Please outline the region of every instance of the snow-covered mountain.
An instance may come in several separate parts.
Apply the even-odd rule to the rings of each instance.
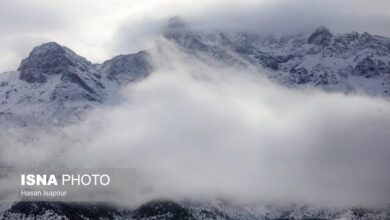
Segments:
[[[172,18],[169,27],[165,33],[165,37],[176,43],[184,50],[201,58],[207,54],[221,61],[225,64],[251,66],[267,71],[258,71],[267,73],[269,77],[276,81],[291,87],[306,85],[319,87],[329,91],[336,91],[348,93],[361,92],[370,95],[389,96],[390,92],[390,39],[385,37],[371,35],[367,33],[360,34],[356,32],[334,35],[326,28],[320,27],[312,33],[278,37],[272,36],[265,36],[254,33],[229,33],[219,32],[207,33],[191,30],[178,18]]]
[[[166,200],[155,200],[142,205],[135,209],[119,209],[112,206],[101,204],[71,204],[55,202],[22,202],[7,206],[7,209],[0,216],[6,219],[68,219],[72,220],[85,219],[113,219],[146,220],[260,220],[285,220],[289,219],[296,220],[314,220],[337,219],[389,219],[390,212],[381,210],[358,208],[345,209],[343,208],[322,208],[307,206],[288,205],[278,204],[263,204],[239,205],[220,200],[206,201],[187,201],[177,202]]]
[[[148,53],[142,51],[136,54],[122,55],[117,56],[99,65],[93,64],[86,59],[76,54],[69,49],[54,42],[49,42],[34,48],[31,52],[29,56],[22,61],[17,71],[8,72],[0,75],[0,121],[4,123],[10,122],[22,125],[59,125],[77,120],[89,109],[104,102],[109,96],[117,91],[121,85],[142,79],[150,73],[152,68]]]
[[[316,86],[328,91],[351,93],[359,92],[370,95],[388,97],[390,93],[390,38],[375,36],[366,33],[360,34],[355,32],[335,35],[322,26],[310,34],[303,34],[279,37],[268,36],[252,33],[229,33],[217,32],[209,33],[193,30],[178,18],[172,18],[163,35],[164,37],[175,44],[185,52],[206,62],[213,62],[218,61],[222,65],[240,66],[258,69],[258,73],[265,74],[276,82],[281,83],[289,87],[306,86]],[[22,61],[17,71],[8,72],[0,75],[0,122],[5,123],[12,122],[23,126],[31,124],[38,125],[44,124],[57,125],[79,120],[87,110],[103,103],[112,95],[118,92],[121,86],[144,79],[153,71],[153,58],[148,52],[142,51],[135,54],[120,55],[106,61],[102,64],[94,64],[65,47],[53,42],[49,42],[34,48],[28,57]]]
[[[318,87],[330,92],[361,93],[388,98],[390,93],[390,39],[365,33],[332,34],[328,29],[321,27],[311,33],[279,37],[262,35],[257,33],[246,33],[204,32],[191,29],[178,18],[173,18],[162,35],[167,40],[176,45],[184,52],[211,65],[242,67],[254,69],[257,74],[264,74],[275,82],[291,87]],[[124,86],[144,79],[156,69],[151,53],[144,51],[133,54],[117,56],[100,64],[94,64],[65,47],[51,41],[34,48],[28,57],[23,60],[17,70],[0,74],[0,125],[11,124],[21,126],[59,126],[81,120],[88,111],[99,105],[103,105]],[[95,219],[99,216],[108,219],[118,218],[133,219],[333,219],[338,218],[355,219],[362,218],[383,219],[390,218],[390,212],[361,209],[347,209],[333,210],[291,206],[292,207],[262,205],[242,207],[220,202],[183,202],[160,201],[147,203],[135,210],[120,210],[106,206],[82,205],[58,203],[29,203],[1,204],[0,216],[4,218],[25,218],[29,216],[33,219],[37,216],[41,218]]]

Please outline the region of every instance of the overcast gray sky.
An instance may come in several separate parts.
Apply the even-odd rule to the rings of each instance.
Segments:
[[[24,167],[33,165],[69,165],[81,167],[134,167],[143,176],[139,179],[152,184],[155,191],[149,196],[192,196],[228,194],[247,200],[251,198],[285,198],[297,201],[321,202],[333,204],[337,202],[343,205],[389,204],[390,181],[389,166],[390,103],[380,98],[323,92],[315,90],[291,90],[269,82],[244,70],[225,68],[217,69],[191,59],[171,48],[165,53],[154,53],[155,62],[161,65],[155,73],[143,81],[122,91],[124,100],[120,105],[97,108],[82,123],[63,128],[57,135],[51,133],[34,136],[34,140],[28,143],[19,138],[21,131],[9,129],[0,133],[3,146],[0,158],[2,163]],[[57,41],[95,62],[100,62],[118,53],[129,53],[148,46],[148,40],[157,34],[168,17],[178,15],[195,27],[202,29],[249,30],[264,33],[282,34],[300,31],[309,31],[320,25],[328,26],[334,32],[367,31],[371,33],[390,36],[388,1],[380,0],[310,1],[306,0],[252,1],[248,0],[206,1],[153,1],[87,0],[83,1],[69,0],[64,1],[42,0],[36,1],[2,0],[0,4],[1,60],[0,66],[2,70],[15,69],[22,58],[26,56],[32,47],[47,41]]]
[[[32,47],[48,41],[54,41],[67,46],[81,55],[94,62],[101,62],[119,53],[130,53],[144,48],[146,40],[159,33],[160,27],[169,17],[177,15],[182,17],[195,27],[207,29],[242,30],[248,30],[269,33],[281,34],[302,31],[309,31],[320,25],[325,25],[334,32],[367,31],[374,34],[390,36],[390,1],[384,0],[289,0],[171,0],[164,1],[152,0],[55,0],[1,0],[0,5],[0,66],[0,72],[16,69],[22,58],[27,56]]]

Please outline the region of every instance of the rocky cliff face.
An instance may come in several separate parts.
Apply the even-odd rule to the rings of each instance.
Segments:
[[[78,71],[83,72],[87,71],[91,69],[92,64],[83,57],[79,56],[69,49],[65,47],[61,46],[54,42],[50,42],[34,48],[31,52],[29,56],[22,61],[18,69],[20,72],[19,78],[26,81],[30,83],[46,83],[49,76],[62,74],[64,76],[71,74]]]
[[[80,120],[85,112],[97,105],[102,104],[111,95],[118,91],[121,86],[145,78],[150,74],[152,67],[149,60],[150,58],[147,52],[140,52],[136,54],[122,55],[113,58],[100,65],[93,64],[86,59],[78,55],[69,49],[54,42],[46,43],[34,48],[28,57],[22,61],[17,71],[10,72],[0,75],[1,86],[0,87],[0,120],[3,124],[12,123],[23,126],[30,125],[60,125],[75,121]]]
[[[110,60],[104,62],[100,68],[101,72],[106,74],[107,79],[114,81],[121,85],[136,81],[144,78],[151,72],[152,68],[150,61],[150,56],[146,51],[142,51],[135,54],[124,55],[120,55],[115,57]]]
[[[184,26],[170,25],[175,28],[168,28],[165,34],[166,38],[175,43],[184,51],[202,59],[206,55],[220,61],[227,65],[238,66],[236,65],[251,66],[258,69],[259,73],[263,73],[276,82],[281,83],[289,87],[306,86],[319,87],[328,91],[332,91],[348,93],[354,93],[358,92],[373,95],[388,97],[390,92],[390,39],[365,33],[361,34],[354,32],[346,34],[340,34],[334,35],[324,27],[320,27],[311,34],[303,34],[279,37],[267,36],[251,33],[205,33],[191,30]]]
[[[317,87],[333,92],[354,93],[358,92],[376,96],[388,97],[390,92],[390,39],[365,33],[332,34],[328,29],[321,27],[310,34],[302,34],[289,36],[277,37],[251,33],[223,33],[219,32],[207,33],[193,30],[178,18],[172,18],[163,35],[168,40],[174,43],[184,52],[203,61],[212,65],[217,61],[223,66],[248,67],[256,69],[259,74],[264,74],[272,80],[290,87]],[[54,42],[49,42],[34,48],[28,57],[23,60],[17,71],[0,74],[0,121],[5,122],[11,121],[21,125],[38,124],[62,124],[80,119],[87,110],[103,103],[111,95],[115,93],[124,85],[142,80],[153,71],[152,56],[148,52],[142,51],[135,54],[120,55],[106,61],[102,64],[93,64],[69,49]]]

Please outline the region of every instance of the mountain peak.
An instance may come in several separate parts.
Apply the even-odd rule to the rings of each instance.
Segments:
[[[77,67],[81,69],[86,69],[90,62],[84,58],[78,55],[66,47],[62,46],[55,42],[48,42],[36,47],[32,50],[27,58],[23,59],[18,69],[20,72],[19,78],[26,81],[30,83],[45,83],[48,76],[53,75],[59,74],[67,72],[69,67]]]
[[[185,22],[178,16],[173,16],[175,17],[171,17],[168,21],[168,28],[173,29],[178,29],[187,28],[187,26],[186,22]]]
[[[102,69],[106,76],[110,80],[114,80],[120,84],[124,84],[138,80],[142,79],[149,75],[152,69],[152,66],[150,60],[150,54],[144,51],[141,51],[135,54],[119,55],[107,61],[102,64]]]
[[[59,44],[55,42],[49,42],[45,43],[40,45],[41,46],[34,47],[32,51],[31,52],[30,56],[33,55],[43,54],[49,52],[65,53],[65,49]]]
[[[325,46],[327,46],[331,40],[333,36],[331,32],[326,28],[322,26],[320,26],[311,34],[308,40],[308,43],[313,44]]]

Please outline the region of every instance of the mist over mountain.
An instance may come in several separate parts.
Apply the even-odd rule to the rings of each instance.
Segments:
[[[1,205],[0,214],[5,218],[22,218],[30,215],[41,218],[97,218],[96,211],[106,219],[120,218],[127,219],[326,219],[347,218],[387,219],[388,215],[390,177],[388,172],[390,151],[388,147],[390,140],[390,38],[366,33],[335,33],[325,27],[319,27],[311,32],[281,36],[263,35],[257,32],[240,32],[204,31],[195,29],[178,17],[172,17],[161,32],[145,50],[136,53],[119,55],[99,64],[93,63],[64,46],[54,42],[45,43],[34,48],[17,69],[0,75],[0,122],[2,127],[0,164],[9,167],[47,166],[106,167],[136,167],[138,177],[138,203],[125,209],[103,206],[56,203],[14,203]]]
[[[177,16],[170,19],[161,37],[154,45],[161,43],[162,39],[177,46],[182,51],[196,59],[212,65],[248,68],[252,69],[255,74],[261,74],[273,81],[289,87],[317,87],[329,92],[339,92],[349,94],[366,94],[372,96],[388,97],[390,92],[390,39],[365,33],[332,34],[328,29],[321,27],[309,34],[298,34],[279,37],[262,35],[248,32],[241,33],[201,32],[193,30]],[[69,120],[78,120],[85,111],[103,103],[111,96],[118,92],[123,85],[141,80],[151,74],[153,69],[153,60],[148,51],[142,51],[138,53],[117,56],[100,64],[94,64],[65,47],[51,41],[34,48],[28,57],[22,61],[17,71],[9,72],[1,75],[0,102],[1,120],[15,122],[21,125],[46,123],[55,124],[62,124]],[[40,119],[33,121],[36,116]]]

